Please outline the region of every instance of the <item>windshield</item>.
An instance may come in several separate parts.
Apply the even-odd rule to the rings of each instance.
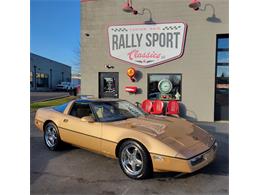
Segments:
[[[132,104],[126,101],[113,101],[111,102],[98,102],[92,103],[93,108],[97,116],[101,122],[109,122],[121,120],[125,120],[129,118],[135,118],[146,115],[141,110]]]

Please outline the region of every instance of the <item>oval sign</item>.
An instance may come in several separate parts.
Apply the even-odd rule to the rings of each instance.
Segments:
[[[161,64],[181,57],[184,51],[185,40],[186,38],[187,24],[180,22],[176,23],[154,24],[123,25],[110,26],[108,27],[109,47],[111,56],[120,60],[142,67],[149,67]]]

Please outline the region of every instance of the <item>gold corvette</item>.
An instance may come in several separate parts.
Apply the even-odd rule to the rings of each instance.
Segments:
[[[121,167],[124,173],[131,178],[138,179],[146,178],[152,175],[153,171],[158,172],[172,171],[176,172],[191,173],[207,165],[214,160],[217,148],[217,143],[214,137],[199,127],[184,119],[167,116],[148,115],[142,112],[142,110],[125,100],[101,99],[78,99],[56,107],[42,108],[37,110],[35,118],[35,124],[43,133],[46,146],[51,150],[56,150],[60,148],[64,142],[114,158],[118,158]]]

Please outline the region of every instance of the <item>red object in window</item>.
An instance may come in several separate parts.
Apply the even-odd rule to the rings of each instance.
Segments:
[[[151,101],[149,100],[144,100],[141,105],[143,111],[147,113],[150,113],[153,105]]]
[[[179,105],[178,101],[174,100],[171,101],[170,100],[167,106],[167,109],[166,114],[169,115],[179,115]]]
[[[127,86],[126,88],[125,86],[125,91],[131,93],[136,93],[137,91],[137,87],[135,86]]]
[[[152,106],[153,110],[151,113],[152,114],[162,114],[164,105],[163,101],[159,100],[156,100],[154,101]]]

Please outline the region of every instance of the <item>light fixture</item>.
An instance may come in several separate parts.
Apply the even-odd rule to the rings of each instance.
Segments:
[[[105,64],[105,68],[109,69],[113,69],[114,67],[114,66],[107,64],[106,66]]]
[[[189,3],[189,7],[195,9],[193,10],[198,11],[201,5],[200,1],[198,0],[192,0],[190,4]]]
[[[210,22],[217,23],[221,23],[221,19],[216,17],[215,13],[214,12],[212,16],[207,18],[207,21]]]
[[[144,21],[145,24],[157,24],[153,21],[152,17],[152,13],[151,13],[150,9],[146,8],[144,8],[143,7],[142,12],[139,12],[133,8],[132,1],[133,0],[128,0],[124,3],[123,3],[122,7],[123,11],[128,12],[126,13],[131,13],[135,15],[144,15],[145,11],[149,12],[149,14],[150,16],[148,20]]]
[[[144,22],[146,24],[157,24],[153,21],[152,17],[152,13],[151,10],[147,8],[143,8],[142,12],[137,14],[141,15],[145,15],[144,14],[146,10],[149,14],[149,19]]]
[[[127,73],[127,75],[133,83],[134,82],[136,81],[135,75],[136,77],[136,71],[133,67],[129,67],[131,68],[128,68]]]
[[[216,17],[215,11],[215,7],[211,4],[209,3],[205,4],[204,8],[203,9],[199,7],[201,7],[201,4],[199,0],[192,0],[190,4],[189,5],[190,8],[192,8],[196,11],[206,11],[207,6],[208,7],[211,7],[213,11],[213,12],[212,16],[208,17],[206,20],[209,22],[216,23],[220,23],[222,22],[221,19]]]
[[[211,16],[206,19],[208,22],[217,23],[221,23],[222,22],[220,18],[217,18],[215,12],[215,8],[212,4],[209,3],[205,4],[205,5],[203,9],[200,9],[200,11],[206,11],[207,6],[208,7],[211,7],[213,11],[212,16]]]
[[[122,7],[123,11],[127,12],[128,13],[133,13],[134,15],[138,14],[138,11],[133,8],[132,4],[132,0],[126,0],[128,1],[124,3]]]

